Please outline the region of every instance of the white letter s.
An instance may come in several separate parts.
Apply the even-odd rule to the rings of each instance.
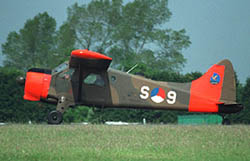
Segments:
[[[150,88],[147,86],[143,86],[141,87],[141,91],[140,98],[143,99],[147,99],[149,96],[149,92]]]

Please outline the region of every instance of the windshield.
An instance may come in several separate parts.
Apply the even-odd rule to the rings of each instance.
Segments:
[[[64,70],[68,67],[68,62],[65,62],[59,65],[59,66],[52,70],[54,71],[51,72],[56,73],[60,72]]]

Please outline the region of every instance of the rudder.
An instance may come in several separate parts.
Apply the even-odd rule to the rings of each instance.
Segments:
[[[224,102],[224,104],[236,104],[236,90],[235,75],[234,70],[232,64],[229,60],[224,60],[220,62],[219,61],[218,65],[221,65],[225,66],[224,78],[222,90],[220,101],[220,102]]]

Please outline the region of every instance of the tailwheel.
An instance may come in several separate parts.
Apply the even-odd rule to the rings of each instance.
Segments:
[[[48,124],[55,124],[53,125],[57,124],[61,124],[63,119],[63,116],[61,112],[57,111],[51,111],[48,116]]]
[[[231,121],[229,119],[225,118],[223,118],[222,124],[225,125],[231,125]]]
[[[223,120],[222,121],[222,125],[231,125],[231,121],[227,118],[225,118],[225,114],[221,115],[221,116]]]

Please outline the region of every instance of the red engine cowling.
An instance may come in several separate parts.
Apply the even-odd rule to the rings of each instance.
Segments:
[[[50,85],[51,79],[51,74],[48,72],[43,72],[49,70],[36,69],[32,69],[28,71],[26,77],[24,93],[24,99],[27,100],[34,101],[38,101],[42,98],[46,99],[47,98]]]

